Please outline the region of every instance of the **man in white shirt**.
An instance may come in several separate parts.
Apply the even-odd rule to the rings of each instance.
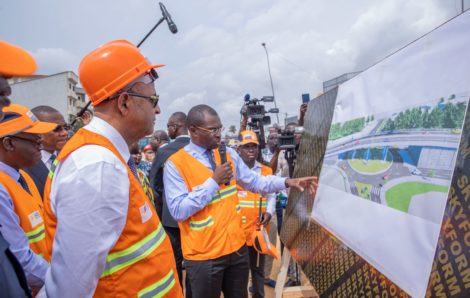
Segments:
[[[53,240],[51,265],[46,275],[45,287],[41,290],[40,297],[115,297],[158,296],[183,297],[179,282],[170,242],[150,202],[137,180],[136,168],[128,149],[129,145],[152,133],[156,114],[160,113],[154,82],[158,75],[154,69],[163,65],[152,65],[135,46],[123,39],[108,43],[92,51],[80,62],[79,75],[82,85],[92,101],[95,115],[90,123],[75,134],[67,143],[58,156],[52,172],[52,183],[48,180],[46,190],[51,187],[50,194],[45,194],[46,233]]]
[[[32,178],[42,198],[44,193],[44,188],[49,171],[58,153],[63,147],[67,141],[68,133],[70,129],[70,126],[66,124],[65,120],[61,113],[54,108],[53,107],[41,105],[34,108],[30,111],[41,121],[43,121],[57,124],[56,128],[52,131],[43,135],[43,148],[41,151],[41,160],[32,167],[25,170]]]

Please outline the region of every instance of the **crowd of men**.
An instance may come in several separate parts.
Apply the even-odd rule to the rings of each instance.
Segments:
[[[264,297],[264,283],[273,284],[269,277],[272,260],[269,256],[278,256],[271,244],[263,241],[267,229],[271,237],[276,236],[282,224],[282,209],[278,200],[290,186],[314,195],[317,177],[289,178],[282,152],[275,146],[277,128],[269,132],[267,149],[263,152],[265,164],[259,154],[259,140],[255,132],[242,129],[237,149],[221,147],[223,129],[219,115],[208,105],[196,105],[187,112],[174,112],[167,121],[167,131],[154,131],[155,117],[160,113],[159,100],[155,87],[156,69],[164,65],[150,63],[135,45],[123,40],[115,40],[96,48],[83,58],[79,67],[79,79],[93,106],[93,117],[83,119],[85,126],[72,134],[62,115],[55,108],[32,102],[33,109],[9,102],[11,91],[7,78],[31,75],[37,70],[34,58],[24,50],[7,42],[0,41],[0,212],[0,292],[7,297],[221,297],[248,297],[248,278],[251,271],[253,297]],[[140,148],[137,141],[152,134],[150,145]],[[301,110],[301,122],[306,110],[304,106]],[[183,283],[183,267],[187,277]]]

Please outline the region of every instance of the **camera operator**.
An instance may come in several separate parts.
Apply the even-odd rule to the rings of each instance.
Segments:
[[[287,124],[284,130],[279,132],[278,137],[278,141],[276,149],[270,162],[270,166],[276,175],[282,177],[290,177],[293,175],[296,161],[296,156],[303,134],[303,127],[298,125],[303,125],[305,114],[307,110],[307,103],[303,103],[300,107],[299,124],[292,122]],[[278,232],[280,235],[283,219],[283,213],[287,205],[288,189],[280,192],[278,194],[276,202],[276,212]],[[294,267],[292,259],[289,264],[288,276],[289,278],[285,286],[291,286],[298,285],[298,280],[297,271]],[[283,244],[281,241],[281,252],[283,252]]]

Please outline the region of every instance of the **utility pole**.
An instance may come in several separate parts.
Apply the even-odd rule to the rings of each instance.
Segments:
[[[262,42],[264,43],[260,44],[264,47],[266,54],[267,60],[268,70],[270,81],[272,92],[272,93],[274,100],[274,104],[275,108],[277,108],[276,101],[276,99],[274,91],[272,76],[271,75],[270,64],[268,52],[266,47],[266,43]],[[277,123],[278,125],[279,123],[279,113],[276,113]]]

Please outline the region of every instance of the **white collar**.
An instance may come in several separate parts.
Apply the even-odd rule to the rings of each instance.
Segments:
[[[84,128],[90,131],[101,135],[110,141],[121,155],[126,162],[130,159],[130,153],[127,144],[125,140],[122,136],[114,127],[104,120],[95,115],[90,123],[86,126]]]
[[[190,136],[186,134],[184,135],[180,135],[175,138],[175,139],[182,138],[189,138]]]
[[[41,150],[41,157],[42,155],[41,159],[44,164],[47,164],[49,161],[52,155],[53,154],[56,156],[57,156],[57,151],[54,151],[53,153],[49,153],[49,152],[45,150]]]

